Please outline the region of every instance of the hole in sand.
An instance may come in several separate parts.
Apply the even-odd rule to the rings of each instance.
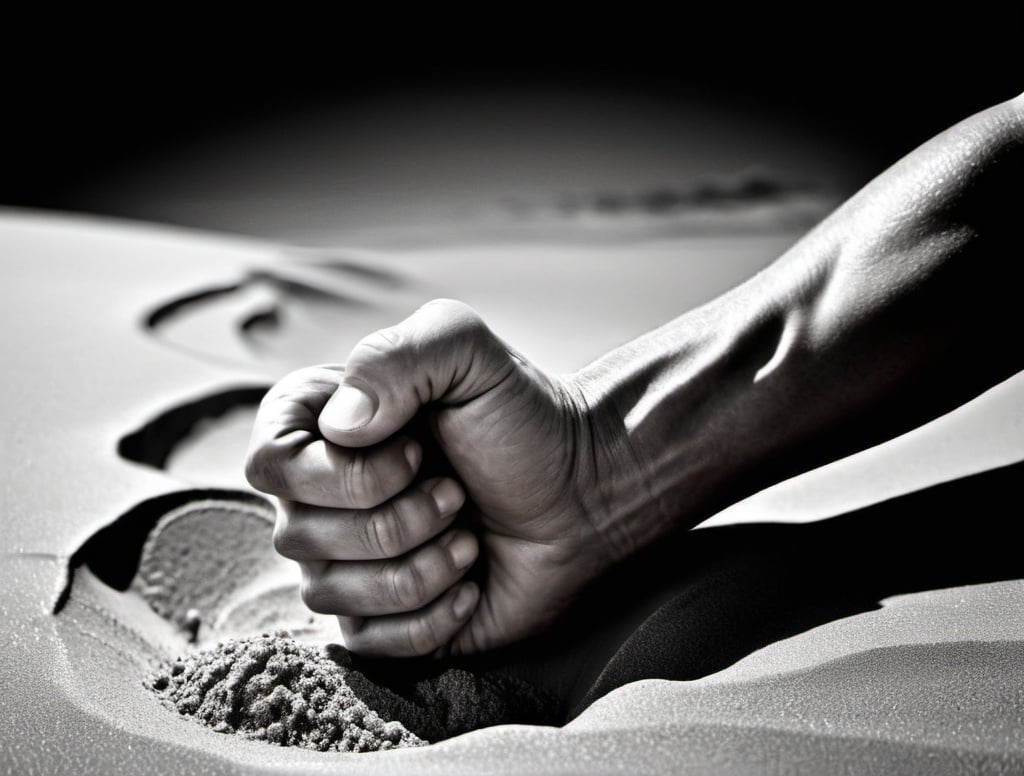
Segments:
[[[62,597],[58,624],[72,671],[90,694],[86,702],[123,726],[126,703],[131,705],[133,724],[146,725],[153,735],[210,736],[209,747],[249,746],[248,739],[314,749],[364,751],[435,741],[462,731],[505,722],[561,724],[616,687],[643,679],[692,680],[723,669],[751,652],[833,620],[878,608],[878,601],[893,594],[1020,577],[1021,561],[1004,506],[1019,494],[1020,464],[811,525],[743,525],[695,530],[625,564],[595,585],[585,604],[537,639],[469,661],[360,661],[343,651],[332,617],[312,618],[301,602],[293,565],[276,557],[270,545],[272,509],[260,498],[242,492],[185,491],[144,502],[89,540],[74,556],[75,586]],[[978,531],[962,532],[964,513],[980,525]],[[876,560],[871,575],[862,574],[864,557]]]
[[[406,282],[393,272],[350,260],[312,256],[279,263],[272,268],[254,269],[235,281],[183,293],[153,309],[145,318],[146,329],[165,343],[207,359],[290,368],[338,359],[338,333],[353,331],[365,332],[387,324],[413,302],[402,295]]]
[[[100,580],[116,590],[126,591],[138,571],[145,543],[161,517],[184,505],[211,500],[224,501],[244,505],[255,513],[265,515],[265,520],[272,520],[273,508],[264,498],[247,492],[216,490],[186,490],[166,494],[141,502],[95,533],[74,553],[69,562],[70,574],[84,565]],[[70,579],[54,610],[60,611],[70,592]]]
[[[244,485],[242,466],[257,407],[268,386],[252,386],[229,389],[187,401],[161,413],[121,439],[118,445],[118,453],[126,459],[167,471],[183,481],[206,486],[240,487]]]
[[[430,660],[375,662],[354,660],[340,643],[335,618],[311,614],[301,601],[298,568],[272,551],[274,510],[263,498],[242,492],[192,490],[167,495],[141,503],[89,539],[71,560],[78,578],[63,594],[56,610],[77,626],[66,632],[71,641],[92,634],[117,668],[109,679],[149,693],[169,709],[218,733],[231,733],[242,738],[324,751],[368,751],[422,745],[486,726],[509,723],[554,724],[562,720],[560,705],[552,696],[509,674]],[[96,658],[79,661],[78,670],[93,670]]]

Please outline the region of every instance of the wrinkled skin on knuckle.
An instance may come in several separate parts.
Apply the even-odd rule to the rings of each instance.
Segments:
[[[247,482],[253,487],[263,492],[269,492],[274,480],[268,475],[271,467],[269,451],[265,445],[259,445],[250,448],[246,456],[244,467],[244,471]]]
[[[322,365],[300,368],[286,375],[270,389],[265,400],[306,394],[310,386],[332,385],[338,382],[340,378],[340,372]]]
[[[347,368],[347,380],[357,386],[364,383],[376,391],[385,390],[396,374],[403,374],[414,368],[416,357],[415,337],[406,336],[401,325],[378,330],[366,336],[356,344],[350,356]]]
[[[389,578],[389,588],[395,604],[406,611],[414,610],[424,603],[426,588],[422,574],[413,561],[401,563],[389,564],[385,572]]]
[[[289,461],[303,448],[311,443],[313,437],[306,431],[293,431],[270,441],[263,442],[251,448],[247,456],[245,468],[247,479],[253,487],[266,493],[287,497],[291,491],[291,479],[304,473],[295,471],[293,466],[289,470]]]
[[[404,550],[404,532],[401,520],[393,506],[390,506],[371,515],[367,521],[368,546],[373,549],[383,558],[393,558],[401,555]]]
[[[340,381],[341,372],[323,367],[308,367],[288,374],[269,389],[260,402],[258,416],[264,423],[271,424],[295,419],[296,414],[315,414],[325,395],[331,394]]]
[[[369,465],[364,455],[358,453],[345,466],[343,470],[344,474],[341,479],[347,501],[351,509],[368,510],[376,506],[380,500],[379,495],[382,490],[382,483],[379,475],[373,466]]]
[[[353,358],[357,360],[361,357],[380,355],[393,355],[403,349],[404,340],[399,330],[394,326],[377,330],[364,337],[357,343],[352,352]]]

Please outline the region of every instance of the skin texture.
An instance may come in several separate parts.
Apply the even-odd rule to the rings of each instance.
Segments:
[[[509,350],[467,305],[448,300],[431,302],[398,326],[368,336],[355,347],[345,367],[319,367],[295,372],[272,389],[261,407],[248,471],[254,484],[283,498],[275,538],[279,552],[303,564],[305,601],[313,610],[338,614],[348,647],[366,654],[421,655],[449,645],[454,652],[480,651],[538,630],[566,607],[580,588],[614,561],[615,553],[593,524],[592,509],[581,492],[601,478],[582,401]],[[428,405],[431,431],[457,476],[414,482],[422,448],[402,431],[422,405]],[[374,418],[357,430],[345,432],[332,423],[332,397],[343,380],[366,391]],[[487,558],[482,597],[476,582],[458,582],[482,550]],[[464,506],[476,534],[450,528],[456,509]],[[469,601],[463,612],[455,605],[460,594]],[[429,494],[444,496],[440,505]]]
[[[349,649],[373,656],[479,652],[536,633],[558,616],[588,583],[613,564],[673,531],[684,530],[755,490],[903,432],[958,405],[1022,368],[1020,348],[985,346],[1018,328],[1015,313],[1022,264],[1014,225],[1020,222],[1024,165],[1024,99],[1017,98],[968,119],[922,146],[871,182],[771,266],[735,289],[564,378],[546,376],[495,336],[472,309],[448,299],[432,302],[392,328],[372,333],[356,346],[344,366],[314,367],[288,375],[266,396],[257,418],[247,465],[251,484],[281,499],[275,546],[303,566],[305,602],[315,610],[337,614]],[[451,466],[451,477],[422,477],[425,433]],[[474,563],[482,571],[478,582],[465,579]],[[457,511],[470,529],[452,526]],[[410,423],[422,411],[427,426]]]

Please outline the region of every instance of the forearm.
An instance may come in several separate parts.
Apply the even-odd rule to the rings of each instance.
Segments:
[[[763,487],[898,434],[952,408],[1024,366],[1016,339],[1015,302],[1020,290],[1019,241],[1012,232],[1021,218],[1022,126],[1020,104],[1006,103],[968,120],[926,144],[870,184],[768,269],[720,298],[615,351],[576,375],[594,417],[615,427],[601,433],[619,447],[610,458],[626,456],[635,464],[607,474],[598,486],[603,507],[597,520],[626,551],[676,526],[696,524],[719,509]]]

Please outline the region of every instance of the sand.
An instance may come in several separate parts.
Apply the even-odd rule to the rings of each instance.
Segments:
[[[141,549],[137,570],[126,595],[139,597],[189,644],[189,651],[163,660],[144,682],[167,707],[218,732],[238,734],[248,739],[325,751],[364,752],[423,745],[484,727],[513,723],[547,724],[561,721],[561,703],[519,679],[498,673],[475,672],[436,662],[411,663],[418,668],[401,672],[400,682],[380,663],[366,662],[376,680],[359,670],[343,646],[328,640],[338,635],[332,617],[317,618],[303,608],[294,580],[294,568],[272,552],[273,511],[259,503],[210,499],[191,501],[162,515],[150,530]],[[278,630],[253,636],[262,622]]]
[[[382,719],[368,704],[373,696],[358,697],[347,680],[350,670],[331,652],[303,646],[281,635],[227,641],[220,646],[163,664],[146,683],[171,710],[212,728],[217,733],[231,733],[284,746],[298,746],[321,751],[363,752],[424,745],[426,741],[409,732],[400,722]]]
[[[553,699],[513,677],[472,673],[451,667],[410,684],[403,696],[378,684],[352,666],[352,658],[342,646],[332,643],[319,648],[296,642],[285,632],[225,641],[215,647],[163,663],[145,683],[168,707],[221,733],[231,733],[284,746],[297,746],[323,751],[365,752],[424,745],[492,725],[523,723],[542,724],[556,720],[559,711]]]
[[[366,752],[422,745],[483,727],[512,723],[548,723],[560,721],[558,702],[515,678],[426,663],[418,674],[406,674],[400,688],[387,688],[354,667],[345,647],[327,640],[337,636],[334,619],[314,616],[302,606],[295,581],[295,567],[272,552],[273,510],[263,503],[213,498],[192,500],[161,515],[150,528],[141,547],[136,571],[125,595],[139,598],[188,644],[189,652],[164,658],[144,682],[169,709],[220,732],[236,734],[248,739],[323,751]],[[98,570],[105,568],[98,548],[90,553]],[[96,543],[120,544],[112,531]],[[274,633],[254,634],[261,624],[277,629]]]
[[[237,328],[239,309],[208,308],[207,329],[223,325],[237,358],[219,358],[187,328],[147,330],[147,315],[173,299],[309,260],[276,247],[149,228],[11,213],[0,215],[0,243],[7,271],[0,298],[10,322],[4,352],[9,379],[0,385],[7,443],[0,452],[5,488],[4,549],[0,559],[0,614],[8,625],[0,668],[0,770],[16,773],[539,773],[1024,773],[1021,688],[1024,684],[1024,584],[1010,530],[1019,505],[1016,469],[961,496],[945,492],[874,515],[873,541],[843,525],[817,526],[813,493],[797,489],[802,525],[730,525],[694,532],[664,573],[652,562],[641,567],[651,584],[607,589],[571,632],[555,633],[497,665],[570,703],[563,725],[496,725],[423,746],[354,754],[277,746],[217,732],[166,708],[143,683],[161,663],[286,626],[299,643],[318,648],[331,621],[309,623],[293,605],[294,580],[267,559],[233,565],[230,601],[202,598],[198,568],[192,592],[143,575],[137,565],[153,532],[239,510],[266,524],[266,505],[227,470],[208,481],[198,443],[217,444],[217,461],[238,460],[245,443],[182,421],[167,430],[170,456],[126,458],[117,443],[174,409],[210,406],[205,400],[272,381],[285,366],[290,338],[317,325]],[[391,322],[422,298],[444,294],[471,298],[507,337],[554,369],[568,369],[660,318],[756,268],[793,237],[682,240],[595,247],[471,247],[378,257],[401,277],[401,283],[363,282],[328,336],[309,346],[322,361],[345,350],[369,328]],[[945,477],[1013,458],[1012,444],[957,459],[960,441],[980,427],[969,414],[953,414],[918,445],[915,464]],[[904,472],[879,457],[874,469],[830,471],[828,510],[871,499],[874,471]],[[232,564],[230,546],[205,533],[202,548],[170,541],[217,564]],[[515,309],[516,285],[535,295],[530,317]],[[189,465],[176,469],[174,449],[191,442]],[[648,305],[615,305],[621,294],[643,295]],[[142,588],[172,604],[158,615]],[[699,286],[710,267],[718,270],[711,285]],[[581,296],[595,300],[592,310],[572,302]],[[923,482],[915,476],[899,481],[909,490]],[[759,514],[785,520],[785,508]],[[481,257],[497,262],[495,272],[482,268]]]

